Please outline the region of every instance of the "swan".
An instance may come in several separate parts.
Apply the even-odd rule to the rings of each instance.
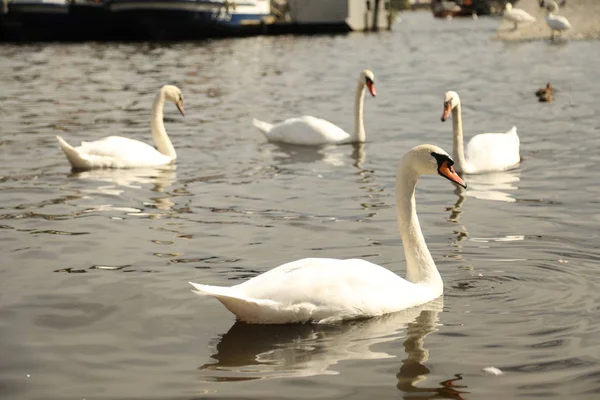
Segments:
[[[361,71],[356,90],[355,99],[355,119],[354,134],[349,134],[342,129],[326,120],[310,116],[304,116],[296,118],[291,118],[277,124],[272,124],[254,119],[253,125],[263,132],[269,142],[278,142],[298,145],[315,146],[323,145],[327,144],[360,143],[365,141],[365,133],[363,119],[363,106],[365,89],[368,89],[371,95],[375,98],[376,94],[374,79],[374,75],[372,71],[366,69]]]
[[[110,136],[93,142],[82,142],[80,147],[73,147],[60,136],[56,137],[63,152],[74,169],[119,168],[150,167],[170,164],[178,157],[165,129],[163,119],[163,108],[166,100],[175,103],[180,113],[184,116],[183,99],[181,91],[178,87],[171,85],[163,85],[156,96],[153,104],[152,125],[152,137],[157,149],[141,141],[118,136]]]
[[[536,22],[536,18],[532,16],[524,10],[512,7],[514,6],[510,3],[506,3],[504,13],[504,19],[514,23],[514,27],[513,30],[516,30],[518,27],[518,23]]]
[[[361,259],[348,259],[308,258],[284,264],[240,284],[230,287],[212,286],[190,282],[196,294],[213,296],[217,299],[240,320],[249,323],[271,324],[312,322],[325,323],[382,315],[424,304],[439,297],[443,292],[443,282],[425,242],[415,209],[415,187],[420,174],[437,174],[466,188],[466,185],[453,169],[454,162],[445,151],[435,145],[420,145],[408,151],[401,160],[397,168],[396,189],[397,212],[401,237],[407,262],[407,275],[406,280],[385,268]]]
[[[496,171],[503,171],[516,167],[520,162],[520,158],[519,147],[520,143],[515,125],[505,133],[485,133],[474,136],[469,142],[467,146],[467,159],[465,159],[463,140],[461,105],[460,99],[457,93],[453,91],[449,91],[445,93],[444,102],[444,110],[441,119],[444,122],[452,111],[453,129],[454,140],[453,143],[453,156],[456,162],[456,170],[461,173],[472,174]]]
[[[554,15],[554,12],[558,12],[559,8],[558,4],[554,1],[549,1],[546,6],[547,10],[547,14],[546,19],[547,24],[550,28],[552,33],[551,35],[551,39],[554,39],[555,35],[555,32],[561,32],[572,28],[567,18],[558,15]]]

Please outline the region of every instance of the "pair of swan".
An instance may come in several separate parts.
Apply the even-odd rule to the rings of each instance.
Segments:
[[[156,96],[153,107],[152,126],[152,134],[156,149],[146,143],[118,136],[111,136],[94,142],[82,142],[81,146],[75,148],[69,144],[61,137],[57,136],[60,147],[74,169],[117,168],[127,168],[159,166],[169,164],[176,160],[176,152],[166,132],[163,121],[163,110],[165,101],[170,101],[176,104],[180,112],[184,116],[182,91],[174,85],[164,85]],[[375,81],[373,72],[369,70],[363,70],[360,75],[355,96],[355,129],[351,135],[328,121],[310,116],[289,119],[276,125],[257,120],[253,121],[255,126],[261,130],[269,141],[312,146],[336,143],[352,143],[365,141],[365,132],[363,118],[364,93],[367,89],[372,96],[376,96]]]
[[[307,258],[282,265],[238,285],[230,287],[211,286],[190,282],[196,294],[214,296],[242,322],[267,324],[315,322],[320,323],[331,323],[339,321],[387,314],[420,305],[438,298],[443,293],[443,282],[425,242],[415,208],[415,188],[420,175],[437,174],[465,188],[465,183],[454,170],[453,161],[445,151],[435,145],[420,145],[410,150],[402,157],[396,172],[396,202],[400,233],[406,258],[407,279],[401,278],[385,268],[361,259],[342,260],[322,258]]]
[[[167,134],[163,120],[163,109],[166,100],[175,103],[180,113],[184,116],[183,98],[181,90],[177,87],[172,85],[165,85],[158,92],[154,101],[152,115],[152,136],[156,148],[140,141],[118,136],[110,136],[93,142],[82,142],[80,146],[74,147],[69,144],[61,137],[57,136],[60,147],[66,156],[73,169],[120,168],[151,167],[166,165],[175,161],[177,157],[175,150]]]

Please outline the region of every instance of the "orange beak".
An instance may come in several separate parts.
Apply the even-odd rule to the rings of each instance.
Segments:
[[[448,161],[444,161],[438,169],[438,173],[442,176],[455,183],[466,189],[467,187],[466,183],[462,179],[455,171]]]
[[[373,82],[369,80],[366,84],[367,87],[371,95],[374,97],[377,95],[374,83]]]
[[[179,101],[177,101],[176,105],[178,109],[182,116],[185,116],[184,111],[183,103],[180,99]]]
[[[448,118],[452,110],[452,107],[450,102],[446,102],[445,104],[444,102],[444,108],[441,120],[443,122]]]

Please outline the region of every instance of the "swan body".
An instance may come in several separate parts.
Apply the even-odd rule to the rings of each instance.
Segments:
[[[445,93],[442,121],[446,121],[451,111],[453,124],[453,156],[456,162],[455,168],[459,172],[467,174],[473,174],[497,171],[505,171],[516,167],[520,162],[520,142],[515,125],[505,133],[485,133],[474,136],[467,145],[466,158],[463,143],[462,116],[460,99],[457,93],[452,90]]]
[[[261,131],[269,142],[275,142],[309,146],[317,146],[331,144],[352,143],[365,141],[365,134],[363,116],[364,93],[367,88],[372,96],[376,96],[376,92],[374,82],[374,74],[369,70],[364,70],[360,73],[355,96],[355,126],[354,133],[350,134],[329,121],[311,116],[304,116],[296,118],[291,118],[277,124],[272,124],[255,119],[253,121],[253,125]]]
[[[381,315],[421,305],[437,298],[443,293],[443,282],[426,245],[420,227],[415,208],[415,186],[420,174],[438,174],[466,188],[464,182],[453,170],[453,162],[443,149],[432,145],[421,145],[410,150],[402,159],[397,169],[396,194],[399,225],[407,262],[407,278],[403,279],[385,268],[361,259],[344,260],[323,258],[307,258],[282,265],[242,283],[231,287],[210,286],[190,282],[196,294],[213,296],[217,299],[240,320],[245,322],[268,324],[314,322],[323,323]]]
[[[554,15],[554,12],[557,12],[559,8],[558,4],[554,1],[550,1],[547,5],[547,11],[546,22],[552,31],[551,38],[553,40],[556,32],[562,33],[563,31],[571,29],[571,25],[567,19],[567,18],[558,15]]]
[[[532,16],[528,13],[522,9],[514,8],[511,3],[506,3],[504,13],[504,19],[514,23],[514,30],[518,29],[518,23],[536,22],[536,18]]]
[[[69,144],[61,137],[56,136],[61,149],[74,169],[122,168],[150,167],[170,164],[177,159],[176,153],[164,127],[163,116],[164,102],[168,100],[176,104],[181,114],[184,115],[183,98],[180,89],[171,85],[166,85],[161,88],[156,96],[153,107],[152,126],[152,134],[156,149],[146,143],[128,138],[116,136],[107,137],[96,141],[82,142],[80,146],[74,147]]]

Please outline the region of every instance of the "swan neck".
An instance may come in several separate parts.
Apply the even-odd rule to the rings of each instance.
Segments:
[[[442,279],[425,242],[416,212],[415,197],[415,189],[418,178],[418,174],[405,161],[400,164],[397,174],[396,191],[397,211],[400,233],[405,253],[407,269],[407,274],[406,279],[412,283],[432,286],[441,291],[443,287]]]
[[[161,90],[157,95],[154,101],[152,115],[152,135],[154,143],[158,151],[174,160],[177,158],[175,150],[168,136],[164,125],[163,116],[163,112],[165,100],[165,95]]]
[[[353,142],[358,142],[360,143],[365,142],[366,136],[364,127],[363,116],[364,97],[366,88],[363,82],[359,82],[356,90],[355,97],[355,124],[353,136]]]
[[[453,134],[454,138],[453,143],[453,157],[456,164],[456,169],[461,172],[464,171],[466,162],[465,159],[463,136],[463,134],[461,104],[460,103],[455,107],[453,108],[452,113]]]

